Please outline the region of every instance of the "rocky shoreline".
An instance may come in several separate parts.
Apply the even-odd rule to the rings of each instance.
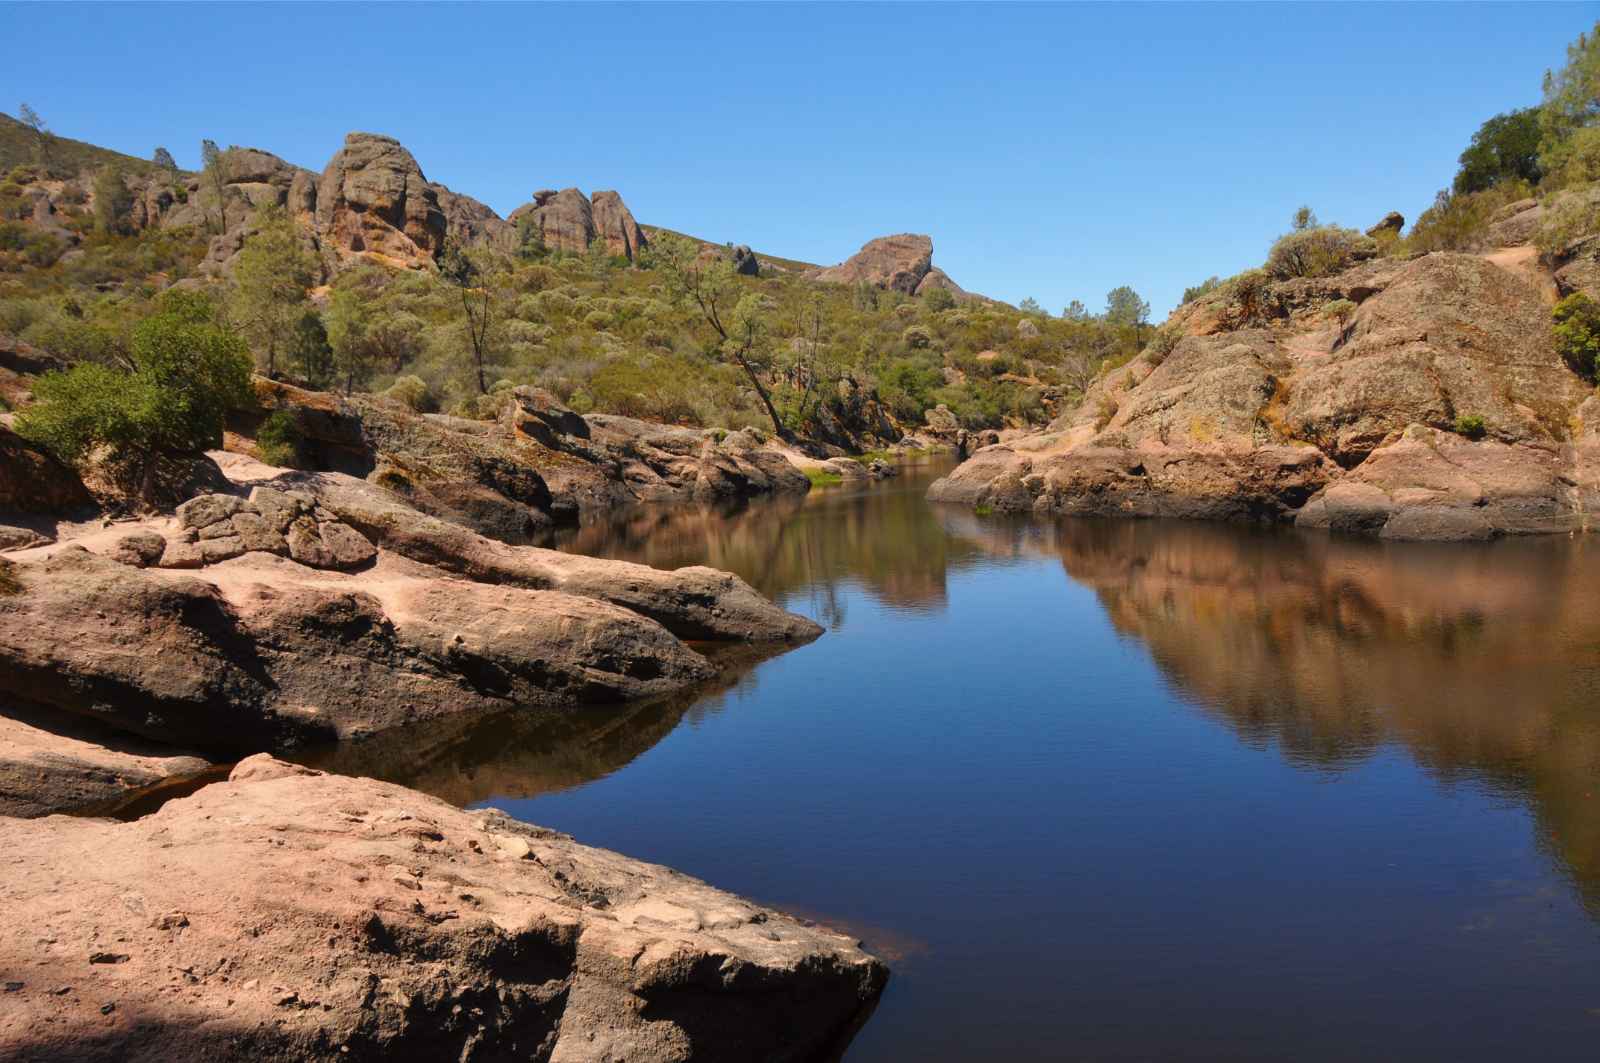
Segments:
[[[362,1058],[396,1054],[474,1058],[725,1060],[833,1059],[873,1008],[888,970],[851,939],[729,896],[694,880],[489,813],[469,813],[394,784],[297,767],[266,755],[324,748],[323,761],[360,767],[364,742],[442,724],[457,729],[509,714],[559,731],[565,718],[694,692],[719,675],[701,651],[711,642],[776,650],[817,637],[820,627],[769,602],[736,576],[700,566],[667,571],[507,542],[419,508],[407,495],[349,473],[282,470],[220,451],[212,456],[223,488],[131,520],[57,526],[59,537],[0,556],[0,841],[11,855],[0,895],[13,913],[0,944],[6,978],[0,1052],[7,1059]],[[94,817],[132,809],[128,823]]]
[[[1480,540],[1505,535],[1587,532],[1600,508],[1600,397],[1557,356],[1551,336],[1549,308],[1571,269],[1546,273],[1532,247],[1485,255],[1442,253],[1366,262],[1335,277],[1277,282],[1262,300],[1273,312],[1243,326],[1217,298],[1184,305],[1168,323],[1171,349],[1149,348],[1132,363],[1097,380],[1078,409],[1041,432],[983,448],[928,491],[929,499],[1004,512],[1292,522],[1301,527],[1400,540]],[[1352,305],[1348,325],[1330,324],[1320,308],[1334,298]]]

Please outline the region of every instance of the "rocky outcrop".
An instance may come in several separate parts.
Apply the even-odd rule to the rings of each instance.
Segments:
[[[245,752],[347,738],[441,715],[490,713],[514,707],[537,712],[669,693],[711,674],[704,661],[651,619],[593,596],[487,585],[456,579],[397,559],[358,579],[327,575],[272,555],[256,553],[188,574],[133,568],[72,545],[39,562],[14,566],[20,592],[0,598],[0,694],[90,717],[146,738],[220,752]]]
[[[807,275],[817,280],[853,286],[862,284],[913,294],[932,268],[932,239],[926,235],[900,234],[873,239],[842,264],[814,271]]]
[[[0,820],[8,871],[0,880],[0,900],[8,914],[0,936],[0,959],[9,979],[0,1020],[0,1056],[20,1061],[312,1058],[527,1058],[556,1060],[783,1061],[837,1057],[884,987],[888,970],[849,938],[766,909],[665,869],[581,845],[565,835],[518,823],[493,810],[466,812],[392,784],[316,773],[264,757],[244,760],[229,777],[131,824],[89,819]]]
[[[740,275],[754,277],[760,275],[760,262],[758,258],[748,245],[737,245],[729,249],[729,261],[735,273]]]
[[[102,814],[114,811],[131,798],[201,778],[215,767],[206,757],[123,734],[83,718],[9,705],[0,707],[0,816],[29,818],[59,813]]]
[[[447,223],[436,194],[411,154],[392,137],[360,132],[348,134],[343,147],[324,168],[316,192],[316,221],[323,243],[342,258],[371,254],[393,264],[416,267],[431,263],[443,247]]]
[[[536,193],[533,201],[514,210],[508,218],[511,223],[536,233],[546,249],[578,254],[585,253],[597,234],[591,202],[576,188],[568,188],[560,191],[544,190]]]
[[[1387,235],[1398,236],[1405,226],[1405,218],[1400,212],[1390,211],[1381,220],[1365,231],[1367,236],[1376,237]]]
[[[451,191],[444,185],[435,183],[431,186],[444,217],[447,237],[452,238],[469,247],[492,247],[504,252],[515,252],[518,244],[518,234],[514,225],[503,219],[485,204],[469,196]]]
[[[612,255],[634,261],[636,257],[647,245],[647,238],[618,193],[614,191],[595,191],[591,197],[591,214],[595,235],[604,240]]]
[[[1040,435],[984,449],[929,490],[933,499],[1014,511],[1277,521],[1404,539],[1474,538],[1587,528],[1593,504],[1583,486],[1587,448],[1574,434],[1589,387],[1563,364],[1552,346],[1546,298],[1524,273],[1475,255],[1442,253],[1364,263],[1341,275],[1274,283],[1266,300],[1280,315],[1263,327],[1232,327],[1218,296],[1181,307],[1168,327],[1190,332],[1163,358],[1144,357],[1095,383],[1079,410]],[[1360,304],[1347,326],[1331,326],[1319,310],[1335,297]]]
[[[83,482],[73,470],[57,461],[46,452],[32,445],[5,426],[0,425],[0,513],[57,513],[91,505],[93,501]]]

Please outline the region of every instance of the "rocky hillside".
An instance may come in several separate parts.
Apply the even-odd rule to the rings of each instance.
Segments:
[[[1589,529],[1600,502],[1600,398],[1559,354],[1551,330],[1551,306],[1560,295],[1589,291],[1588,236],[1544,254],[1526,242],[1537,225],[1537,205],[1525,202],[1494,227],[1483,253],[1358,254],[1347,268],[1323,276],[1282,279],[1246,275],[1179,308],[1140,358],[1095,382],[1078,409],[1043,432],[983,450],[929,492],[933,499],[1036,513],[1255,519],[1408,539],[1454,539]]]

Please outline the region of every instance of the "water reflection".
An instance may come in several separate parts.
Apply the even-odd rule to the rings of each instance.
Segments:
[[[1397,745],[1444,782],[1470,781],[1530,805],[1541,827],[1541,842],[1576,880],[1592,913],[1600,916],[1600,602],[1600,544],[1581,539],[1508,540],[1486,545],[1385,544],[1274,531],[1161,522],[1083,520],[1027,525],[948,512],[941,514],[951,535],[1002,556],[1034,552],[1057,555],[1070,578],[1094,591],[1118,631],[1141,642],[1180,693],[1256,747],[1274,747],[1303,768],[1335,774],[1387,745]]]
[[[903,467],[899,476],[885,483],[820,489],[801,496],[719,505],[643,507],[620,511],[577,529],[559,529],[547,543],[567,551],[633,561],[669,569],[698,563],[738,573],[764,594],[793,608],[800,607],[832,630],[846,623],[844,583],[859,585],[880,602],[909,611],[936,611],[946,607],[946,574],[951,570],[986,558],[983,546],[949,537],[923,497],[928,484],[951,467],[948,460],[934,459]]]

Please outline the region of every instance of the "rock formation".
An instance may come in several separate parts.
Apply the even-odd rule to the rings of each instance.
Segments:
[[[1397,538],[1462,538],[1587,528],[1600,497],[1595,468],[1590,390],[1554,353],[1546,298],[1525,274],[1474,254],[1434,253],[1409,260],[1379,259],[1333,277],[1291,280],[1272,285],[1267,318],[1242,329],[1231,322],[1224,293],[1185,305],[1168,326],[1188,333],[1163,359],[1146,355],[1094,384],[1079,411],[1036,436],[986,448],[929,491],[933,499],[1033,512],[1286,521]],[[1343,298],[1360,304],[1347,327],[1330,325],[1319,313],[1329,300]],[[1484,436],[1479,442],[1456,433],[1469,422]]]
[[[1376,237],[1386,234],[1398,236],[1405,226],[1405,218],[1400,212],[1390,211],[1379,222],[1366,230],[1366,235]]]
[[[647,245],[647,238],[618,194],[613,191],[596,191],[592,200],[575,187],[558,191],[546,190],[536,193],[533,201],[513,211],[508,221],[515,226],[527,226],[540,235],[545,247],[551,250],[580,254],[586,252],[595,239],[602,238],[611,254],[631,260]]]
[[[853,286],[862,284],[913,294],[932,268],[932,239],[926,235],[901,234],[873,239],[842,264],[814,271],[810,276],[817,280]]]
[[[233,1060],[334,1058],[771,1061],[827,1058],[841,1051],[882,991],[888,971],[851,939],[747,902],[674,872],[578,844],[567,836],[518,823],[493,810],[469,813],[389,783],[327,775],[260,756],[241,761],[230,776],[133,823],[68,818],[0,819],[7,864],[0,895],[8,915],[0,935],[6,1006],[0,1010],[0,1056],[14,1060]]]
[[[330,160],[317,185],[316,220],[321,238],[343,257],[370,253],[399,265],[413,266],[432,261],[443,247],[446,235],[446,219],[433,186],[429,185],[412,155],[391,137],[359,132],[347,135],[342,149]]]

